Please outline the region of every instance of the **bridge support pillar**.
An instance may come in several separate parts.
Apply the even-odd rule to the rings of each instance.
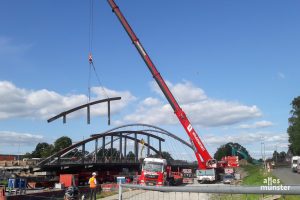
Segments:
[[[97,159],[98,147],[98,137],[95,141],[95,156],[94,157],[95,163],[97,163]]]
[[[102,156],[101,154],[102,158],[102,161],[105,162],[105,135],[102,139]]]
[[[150,154],[150,137],[148,134],[147,139],[148,146],[147,149],[147,158]]]
[[[119,158],[121,162],[122,160],[122,133],[120,133],[119,138],[119,149],[120,153]]]
[[[125,162],[127,162],[127,151],[126,153],[127,149],[127,139],[125,136],[124,141],[124,154]]]
[[[162,156],[161,149],[161,140],[159,140],[159,150],[160,158]]]
[[[82,164],[84,164],[85,160],[85,144],[83,144],[82,147]]]
[[[90,124],[90,106],[88,104],[87,109],[87,124]]]
[[[111,135],[111,147],[110,152],[111,150],[110,155],[110,159],[112,162],[113,158],[113,135]]]
[[[137,137],[137,133],[134,134],[135,142],[135,146],[134,144],[135,150],[135,161],[138,162],[138,146]]]

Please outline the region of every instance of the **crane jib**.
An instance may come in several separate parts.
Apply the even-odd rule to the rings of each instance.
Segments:
[[[203,150],[201,151],[206,151],[205,147],[204,146],[197,135],[191,124],[189,124],[187,128],[188,131],[192,134],[193,134],[193,135],[201,149]]]
[[[211,162],[215,163],[215,161],[210,155],[207,151],[196,132],[191,125],[188,119],[183,111],[180,107],[164,80],[158,71],[148,55],[132,29],[123,15],[119,8],[113,0],[107,0],[113,11],[116,15],[121,23],[126,32],[141,56],[148,67],[154,78],[170,104],[179,120],[196,148],[196,152],[195,152],[199,167],[200,168],[206,169],[206,167],[210,167]],[[199,155],[201,156],[204,162],[201,161]]]
[[[145,55],[146,57],[146,52],[145,51],[141,45],[139,41],[135,41],[135,43],[138,48],[144,57]]]

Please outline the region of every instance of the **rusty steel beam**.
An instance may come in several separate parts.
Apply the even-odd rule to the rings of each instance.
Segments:
[[[71,113],[81,109],[87,107],[87,122],[89,125],[90,121],[90,106],[93,105],[105,102],[108,102],[108,125],[110,125],[110,101],[120,100],[122,98],[120,97],[116,97],[112,98],[108,98],[95,101],[85,104],[79,106],[63,112],[47,120],[48,124],[49,123],[61,117],[63,117],[63,123],[66,123],[66,116]]]

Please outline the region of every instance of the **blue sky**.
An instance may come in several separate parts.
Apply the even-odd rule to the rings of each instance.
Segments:
[[[260,157],[260,142],[264,140],[267,155],[271,154],[277,145],[278,150],[287,150],[287,128],[291,100],[299,95],[300,53],[300,25],[299,1],[270,1],[195,1],[144,1],[133,0],[117,2],[145,48],[190,119],[212,155],[218,146],[230,141],[239,142],[247,148],[254,157]],[[0,106],[0,153],[19,153],[31,152],[38,142],[52,142],[64,134],[76,141],[89,137],[91,133],[98,133],[122,124],[141,122],[157,125],[177,134],[187,140],[187,136],[154,83],[151,75],[108,5],[106,1],[94,1],[93,51],[94,63],[102,83],[109,96],[122,96],[122,101],[113,104],[112,126],[107,126],[105,119],[106,114],[102,107],[95,108],[91,125],[87,125],[82,117],[74,116],[65,126],[59,121],[48,124],[45,120],[64,110],[74,107],[87,101],[88,74],[89,32],[90,1],[35,1],[31,0],[23,1],[3,1],[0,10]],[[92,80],[92,99],[104,98],[103,93],[94,74]]]

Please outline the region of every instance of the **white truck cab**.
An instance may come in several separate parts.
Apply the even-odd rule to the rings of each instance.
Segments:
[[[298,159],[300,159],[300,156],[293,156],[291,160],[291,168],[293,172],[297,172],[297,167]]]
[[[300,158],[298,158],[297,163],[297,168],[296,166],[297,170],[296,168],[298,174],[299,172],[300,174]]]
[[[216,181],[216,176],[215,169],[207,169],[203,170],[199,169],[200,170],[196,170],[196,174],[197,180],[199,183],[209,182],[213,182]]]

